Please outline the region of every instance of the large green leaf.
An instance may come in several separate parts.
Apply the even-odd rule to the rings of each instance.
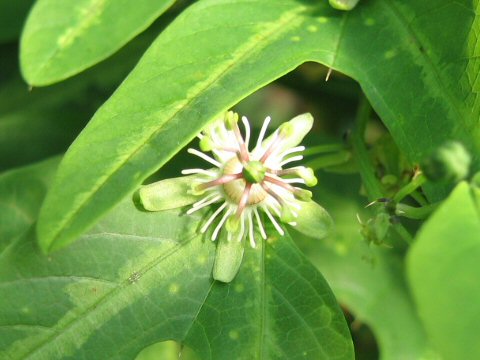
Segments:
[[[461,101],[472,93],[472,85],[462,77],[469,56],[466,41],[474,13],[470,1],[441,0],[426,3],[415,0],[374,0],[361,3],[355,10],[346,13],[333,10],[326,2],[286,0],[239,1],[205,0],[197,3],[186,10],[155,41],[134,70],[110,100],[99,110],[64,158],[57,179],[43,207],[38,228],[42,248],[47,251],[65,246],[92,225],[124,196],[133,190],[150,174],[159,168],[195,135],[208,121],[249,94],[308,60],[318,61],[347,73],[359,81],[375,108],[391,131],[400,148],[415,162],[448,138],[459,138],[476,154],[480,148],[478,114]],[[430,24],[442,24],[441,32]],[[450,27],[456,31],[444,31]]]
[[[83,0],[38,0],[30,13],[21,38],[20,58],[23,76],[30,85],[39,86],[52,84],[78,73],[109,56],[146,28],[163,12],[172,4],[175,0],[145,0],[133,1]]]
[[[247,248],[241,269],[234,281],[228,284],[218,283],[211,290],[195,322],[186,336],[185,342],[200,353],[204,359],[353,359],[353,348],[344,317],[329,287],[319,272],[309,263],[288,236],[278,238],[270,237],[268,243],[262,242],[258,249]]]
[[[408,274],[414,297],[418,306],[418,310],[433,344],[445,359],[480,359],[480,344],[478,340],[480,317],[480,284],[479,280],[480,244],[480,214],[468,184],[462,182],[422,228],[408,255]]]
[[[288,236],[277,238],[271,237],[268,244],[262,242],[258,249],[247,249],[242,268],[236,279],[229,284],[214,282],[211,277],[215,244],[200,237],[195,230],[200,219],[177,211],[150,213],[139,211],[127,197],[101,222],[71,246],[48,256],[42,254],[37,246],[34,228],[24,224],[22,235],[0,254],[0,358],[15,359],[94,358],[131,359],[145,347],[154,342],[171,339],[186,343],[204,359],[247,358],[269,359],[299,358],[322,359],[353,359],[353,350],[345,320],[326,282],[298,250]],[[48,164],[24,169],[32,174],[50,169]],[[20,216],[14,208],[6,208],[5,219]],[[28,185],[19,181],[17,191]],[[6,228],[17,224],[5,223]]]

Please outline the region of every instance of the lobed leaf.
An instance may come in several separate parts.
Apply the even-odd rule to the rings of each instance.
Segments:
[[[419,314],[424,324],[432,344],[445,359],[480,358],[480,345],[478,341],[478,325],[480,321],[480,313],[478,307],[480,300],[480,289],[478,264],[480,257],[480,213],[468,183],[460,183],[449,197],[423,226],[408,254],[407,263],[408,276]]]

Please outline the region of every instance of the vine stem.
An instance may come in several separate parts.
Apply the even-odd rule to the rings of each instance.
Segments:
[[[360,99],[358,108],[355,120],[355,124],[352,136],[352,143],[354,156],[358,164],[361,177],[368,197],[370,201],[376,201],[376,200],[384,197],[382,185],[375,173],[375,169],[370,160],[367,148],[365,144],[364,137],[366,127],[371,115],[372,109],[365,95],[362,92]],[[403,225],[399,223],[394,223],[393,227],[406,243],[410,244],[413,242],[413,238],[409,232],[405,229]]]
[[[332,143],[330,144],[323,144],[307,148],[307,149],[303,151],[303,155],[306,156],[336,152],[346,149],[344,145],[340,143]]]
[[[398,191],[393,198],[393,200],[397,203],[398,203],[406,197],[416,190],[425,183],[427,179],[425,177],[423,174],[419,174],[415,176],[414,176],[412,180]]]
[[[341,150],[337,152],[332,154],[330,154],[321,156],[310,161],[306,163],[306,166],[311,168],[315,171],[324,168],[332,166],[340,165],[346,163],[351,157],[351,153],[346,150]]]

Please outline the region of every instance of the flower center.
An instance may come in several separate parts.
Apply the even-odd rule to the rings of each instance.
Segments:
[[[268,195],[267,193],[260,184],[264,179],[266,171],[265,166],[259,161],[250,161],[244,165],[239,161],[237,157],[228,160],[223,168],[223,175],[229,175],[242,173],[242,178],[231,181],[223,185],[223,189],[226,196],[229,201],[238,205],[244,192],[247,184],[252,184],[252,185],[247,202],[248,205],[254,205],[262,202]]]
[[[242,173],[246,181],[252,184],[259,183],[260,183],[264,180],[266,171],[267,170],[263,163],[259,161],[248,161],[244,166]]]

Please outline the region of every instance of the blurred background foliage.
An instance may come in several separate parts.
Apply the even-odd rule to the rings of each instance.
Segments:
[[[308,148],[332,146],[333,150],[311,155],[307,158],[317,171],[319,183],[314,192],[314,199],[327,209],[335,220],[336,226],[334,233],[323,241],[315,241],[295,232],[294,239],[310,260],[323,274],[332,288],[348,320],[358,359],[418,359],[437,358],[428,343],[424,330],[419,320],[405,279],[404,262],[407,246],[402,234],[389,225],[373,227],[366,222],[379,214],[378,205],[367,207],[369,200],[360,178],[352,147],[352,132],[362,97],[359,85],[348,77],[316,63],[307,62],[288,74],[251,95],[236,106],[235,110],[249,118],[257,132],[262,121],[268,115],[272,117],[274,127],[300,113],[311,112],[315,119],[314,128],[305,141]],[[181,1],[158,19],[144,32],[107,60],[63,82],[44,88],[28,88],[19,72],[18,41],[23,22],[32,1],[25,0],[14,3],[0,0],[0,171],[6,171],[64,153],[99,107],[107,100],[135,65],[146,49],[158,35],[190,2]],[[378,117],[372,112],[365,133],[368,155],[374,167],[376,176],[380,179],[388,194],[393,194],[411,180],[415,169],[398,150],[392,138]],[[138,356],[137,360],[178,358],[179,351],[184,359],[196,359],[194,354],[173,341],[148,347]],[[181,169],[194,167],[197,163],[184,149],[148,180],[179,176]],[[404,221],[406,227],[412,234],[419,228],[419,221]]]

